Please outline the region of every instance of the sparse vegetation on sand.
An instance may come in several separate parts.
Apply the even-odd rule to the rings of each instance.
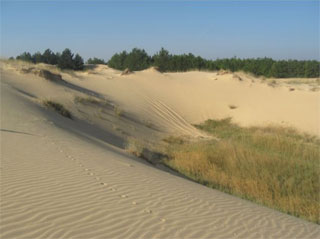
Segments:
[[[101,102],[102,101],[95,99],[97,98],[89,97],[84,97],[76,96],[74,99],[74,100],[76,103],[87,104],[100,104]]]
[[[43,101],[43,105],[50,109],[54,110],[55,111],[61,115],[68,118],[72,119],[72,115],[70,111],[65,108],[62,104],[52,101],[48,100],[44,100],[46,101]]]
[[[172,138],[168,139],[168,153],[169,159],[165,160],[165,164],[194,180],[211,187],[263,204],[267,206],[308,220],[320,224],[319,214],[320,210],[319,197],[320,182],[319,178],[320,172],[319,160],[320,156],[320,140],[315,137],[301,134],[291,128],[269,127],[258,127],[244,128],[234,125],[229,118],[221,120],[209,120],[197,127],[216,136],[220,140],[205,140],[190,143]]]
[[[114,112],[117,117],[121,117],[122,116],[124,112],[123,111],[119,106],[115,106],[114,108]]]
[[[128,138],[127,141],[127,143],[125,147],[126,151],[138,157],[141,157],[142,155],[142,154],[144,147],[142,143],[138,140],[133,138]]]
[[[102,107],[106,107],[115,108],[116,106],[112,103],[106,99],[102,99],[91,96],[75,96],[74,101],[75,103],[79,103],[84,105],[88,105],[88,104]]]

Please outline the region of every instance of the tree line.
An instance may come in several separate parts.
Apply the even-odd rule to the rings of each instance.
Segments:
[[[21,60],[34,63],[44,63],[53,65],[57,65],[59,68],[63,69],[82,70],[84,67],[84,62],[82,57],[78,54],[73,54],[70,49],[66,48],[62,53],[57,52],[57,53],[52,52],[50,49],[45,50],[42,54],[40,52],[36,52],[36,53],[32,55],[28,52],[25,52],[16,57],[17,60]]]
[[[193,70],[203,70],[214,71],[218,70],[241,71],[247,72],[259,76],[282,78],[291,77],[320,77],[320,62],[315,60],[274,60],[270,58],[241,59],[236,57],[227,59],[208,60],[190,53],[189,54],[173,55],[163,48],[158,52],[152,56],[150,56],[143,50],[135,48],[130,52],[122,51],[121,53],[117,53],[111,57],[107,64],[111,67],[116,69],[123,70],[127,68],[133,71],[145,69],[155,65],[161,72],[181,72]]]
[[[278,78],[297,77],[320,77],[320,62],[315,60],[274,60],[270,58],[257,58],[247,59],[233,58],[212,60],[208,60],[190,53],[177,55],[171,54],[163,48],[152,56],[148,55],[144,49],[133,48],[130,52],[124,51],[114,54],[109,61],[105,61],[96,57],[88,59],[87,64],[106,64],[110,67],[120,70],[128,69],[132,71],[137,71],[146,69],[154,65],[160,72],[183,72],[193,70],[206,70],[211,71],[222,70],[228,70],[232,72],[241,71],[252,73],[257,76],[274,77]],[[53,53],[49,48],[42,54],[38,52],[32,55],[26,51],[15,58],[35,63],[44,63],[56,65],[62,69],[70,69],[79,70],[83,69],[84,65],[82,57],[78,54],[74,55],[69,49],[65,49],[62,53]]]

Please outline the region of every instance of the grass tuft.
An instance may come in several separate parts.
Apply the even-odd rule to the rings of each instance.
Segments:
[[[84,97],[76,96],[74,99],[74,100],[76,103],[87,104],[99,104],[102,103],[98,100],[92,97]]]
[[[52,101],[48,100],[44,100],[46,101],[43,101],[43,105],[50,109],[54,110],[55,111],[61,115],[68,118],[72,119],[72,115],[70,111],[65,108],[62,104]]]
[[[122,115],[123,117],[123,113],[124,113],[122,109],[118,106],[115,106],[114,108],[114,112],[116,116],[120,118]]]

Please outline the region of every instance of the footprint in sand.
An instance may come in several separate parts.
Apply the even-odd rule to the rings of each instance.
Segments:
[[[67,157],[73,161],[75,160],[71,155],[67,155],[69,156]]]
[[[152,210],[148,209],[145,209],[144,212],[150,214],[152,213]]]
[[[122,195],[119,197],[123,198],[127,198],[129,196],[125,195]]]
[[[132,203],[133,205],[137,205],[137,202],[133,201]]]
[[[104,186],[107,186],[108,184],[104,182],[99,183]]]

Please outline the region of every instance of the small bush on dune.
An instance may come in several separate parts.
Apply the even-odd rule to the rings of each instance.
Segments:
[[[265,205],[299,217],[302,217],[313,222],[320,223],[319,213],[320,207],[319,203],[320,197],[319,193],[320,183],[319,179],[320,169],[319,161],[320,155],[320,140],[315,137],[301,134],[290,128],[270,127],[261,127],[243,128],[231,123],[231,118],[221,120],[209,120],[197,127],[210,133],[221,139],[217,141],[216,140],[187,143],[175,142],[171,139],[168,151],[170,160],[165,160],[166,164],[187,176],[199,182],[221,190]]]
[[[68,118],[72,119],[72,115],[70,111],[65,108],[62,104],[52,101],[48,100],[44,100],[46,101],[43,101],[43,105],[50,109],[54,110],[55,111],[61,115]]]

